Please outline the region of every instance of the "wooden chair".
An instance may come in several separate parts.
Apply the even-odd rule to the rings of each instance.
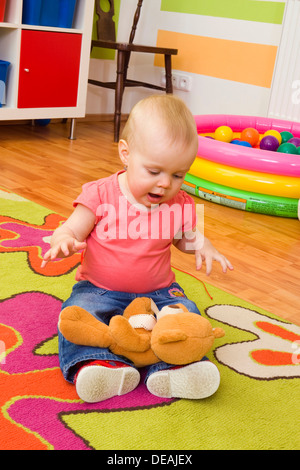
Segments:
[[[178,50],[174,49],[133,44],[134,39],[143,1],[139,0],[136,9],[128,43],[120,43],[116,42],[115,27],[113,20],[114,10],[114,0],[108,0],[110,7],[109,12],[104,12],[100,6],[100,0],[95,0],[97,14],[99,18],[97,22],[97,40],[92,40],[91,47],[113,49],[117,50],[117,73],[115,82],[102,82],[90,79],[88,81],[90,84],[115,90],[114,134],[114,140],[116,143],[119,139],[122,99],[125,87],[134,87],[139,86],[164,91],[167,93],[173,93],[172,80],[172,73],[171,56],[177,54]],[[164,58],[166,77],[166,83],[165,87],[139,81],[128,79],[127,74],[131,52],[159,54],[163,54]]]

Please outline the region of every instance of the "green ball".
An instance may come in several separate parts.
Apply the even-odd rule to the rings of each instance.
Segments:
[[[295,145],[288,142],[287,142],[285,143],[284,143],[279,146],[277,151],[283,153],[291,154],[295,154],[297,153],[297,149]]]
[[[300,145],[298,148],[297,146],[296,153],[299,154],[300,154]]]
[[[282,138],[282,142],[281,142],[282,144],[288,142],[292,137],[293,139],[293,134],[287,131],[284,131],[280,133],[280,134]]]

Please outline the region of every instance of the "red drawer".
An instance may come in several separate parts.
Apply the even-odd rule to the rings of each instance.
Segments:
[[[18,108],[25,108],[60,107],[75,107],[77,103],[78,85],[80,64],[81,46],[82,38],[80,34],[24,30],[22,32],[21,47],[18,104]]]

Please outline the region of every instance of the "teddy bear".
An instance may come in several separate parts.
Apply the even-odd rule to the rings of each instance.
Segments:
[[[197,314],[188,311],[184,305],[180,304],[169,305],[159,311],[153,300],[144,296],[133,300],[124,311],[123,315],[114,315],[107,326],[81,307],[75,306],[67,307],[61,311],[58,327],[61,333],[68,341],[80,345],[108,348],[116,355],[123,356],[133,362],[136,367],[142,367],[162,361],[176,365],[183,365],[201,360],[211,348],[215,339],[224,336],[224,330],[220,328],[213,328],[207,319]]]
[[[67,307],[61,311],[59,319],[58,327],[63,336],[69,341],[78,345],[108,348],[115,354],[119,356],[123,356],[132,361],[136,367],[141,367],[159,362],[158,358],[151,349],[151,332],[156,322],[155,316],[158,312],[156,305],[150,298],[141,297],[133,300],[124,311],[122,315],[116,315],[112,317],[108,325],[101,322],[83,308],[76,306],[71,306]]]
[[[191,312],[182,304],[175,304],[163,308],[157,315],[157,322],[152,331],[151,338],[151,348],[154,352],[162,361],[176,365],[184,365],[201,360],[213,346],[215,339],[223,337],[226,334],[222,328],[213,328],[210,322],[202,316]]]

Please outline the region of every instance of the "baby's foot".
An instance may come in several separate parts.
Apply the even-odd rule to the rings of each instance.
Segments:
[[[215,393],[219,386],[220,382],[220,375],[216,366],[211,361],[200,361],[184,366],[175,367],[171,369],[163,370],[156,372],[149,376],[146,384],[150,393],[157,396],[167,398],[174,398],[199,399],[208,397]]]
[[[135,389],[139,383],[140,379],[140,374],[136,369],[121,362],[113,361],[107,361],[97,360],[86,364],[80,368],[75,377],[74,381],[77,393],[82,400],[89,403],[96,403],[118,395],[123,395]]]

